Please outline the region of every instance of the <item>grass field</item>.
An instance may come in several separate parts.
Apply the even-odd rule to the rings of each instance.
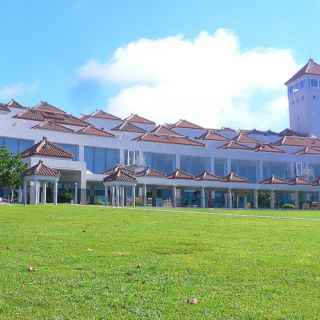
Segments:
[[[0,211],[0,319],[205,319],[320,319],[320,212],[303,211],[245,211],[178,209],[174,210],[114,209],[98,207],[62,206],[33,207],[13,206],[1,206]],[[193,297],[197,298],[198,304],[190,304],[186,301]],[[34,271],[29,270],[30,265]]]

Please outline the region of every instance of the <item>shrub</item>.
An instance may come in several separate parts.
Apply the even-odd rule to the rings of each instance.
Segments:
[[[294,205],[290,203],[287,203],[282,205],[282,209],[293,209],[296,207]]]
[[[60,198],[60,202],[63,203],[71,203],[71,201],[73,198],[72,193],[67,191],[65,191],[61,194]]]

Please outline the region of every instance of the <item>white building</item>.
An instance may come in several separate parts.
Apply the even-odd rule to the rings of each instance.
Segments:
[[[28,203],[50,202],[63,201],[66,191],[72,194],[73,202],[86,203],[104,203],[116,205],[129,205],[134,204],[164,206],[239,207],[279,207],[286,203],[291,203],[298,207],[307,207],[310,202],[319,202],[320,152],[320,130],[317,124],[320,119],[320,66],[311,60],[287,82],[290,117],[290,128],[277,133],[271,131],[220,129],[208,129],[184,120],[179,120],[174,124],[158,125],[154,122],[133,114],[124,120],[100,110],[79,119],[44,101],[30,109],[13,100],[6,104],[0,104],[0,145],[7,147],[11,152],[20,153],[30,168],[24,178],[24,184],[19,193],[19,200]]]

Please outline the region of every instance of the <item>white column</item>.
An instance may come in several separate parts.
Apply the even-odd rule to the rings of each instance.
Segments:
[[[87,197],[86,190],[87,186],[86,175],[85,171],[81,171],[80,189],[80,203],[82,204],[86,204],[87,202]],[[81,151],[81,148],[80,149]]]
[[[134,184],[132,187],[132,200],[133,198],[132,202],[133,201],[132,205],[133,205],[134,208],[135,206],[135,201],[136,203],[135,199],[136,201],[135,196],[135,190],[136,188]]]
[[[205,202],[205,189],[203,186],[201,189],[201,207],[204,208],[206,207]]]
[[[53,202],[56,206],[58,202],[58,183],[56,180],[53,184]]]
[[[121,187],[121,206],[124,207],[125,203],[125,187]]]
[[[27,203],[27,184],[28,183],[24,182],[23,187],[23,199],[25,206]]]
[[[114,207],[116,202],[115,197],[115,187],[113,184],[111,188],[112,192],[111,190],[112,196],[111,194],[112,200],[111,199],[112,202],[112,206]]]
[[[227,158],[227,161],[226,172],[227,170],[226,174],[229,174],[231,171],[231,159],[229,158]]]
[[[273,189],[271,192],[271,204],[270,205],[271,209],[275,209],[275,192]]]
[[[143,202],[144,206],[147,206],[147,186],[145,183],[143,186]]]
[[[74,184],[74,204],[78,204],[78,184],[76,181]]]
[[[40,182],[38,181],[33,182],[35,183],[35,203],[37,206],[40,202]]]
[[[108,195],[109,189],[109,187],[106,183],[105,186],[105,205],[107,206],[109,203],[109,193]]]
[[[47,187],[47,182],[43,182],[42,187],[42,203],[45,204],[47,203],[46,197]]]
[[[116,201],[117,203],[116,202],[117,207],[120,207],[120,188],[118,184],[116,187]]]
[[[228,189],[228,197],[227,195],[228,203],[228,208],[233,208],[232,194],[232,190],[230,189]]]
[[[299,209],[299,192],[297,191],[296,190],[294,195],[295,201],[295,208],[298,209]]]
[[[254,190],[253,198],[254,206],[255,209],[258,209],[258,190]]]
[[[172,189],[172,206],[175,207],[177,206],[177,198],[176,200],[177,196],[177,190],[176,186],[173,186]]]

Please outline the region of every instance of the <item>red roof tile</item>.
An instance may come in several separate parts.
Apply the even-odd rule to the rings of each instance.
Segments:
[[[179,169],[177,169],[166,177],[169,179],[182,179],[193,180],[194,178],[195,177]]]
[[[25,176],[39,176],[54,177],[58,177],[60,174],[58,170],[54,169],[51,168],[45,165],[44,164],[42,160],[39,160],[38,164],[26,170],[23,174]]]
[[[237,175],[232,171],[230,173],[221,179],[221,181],[226,182],[232,182],[243,183],[247,183],[249,182],[247,178],[243,177],[241,177]]]
[[[276,142],[271,145],[275,145],[280,146],[280,145],[287,146],[298,146],[296,147],[303,146],[313,146],[320,147],[320,139],[307,137],[293,136],[284,136],[283,138]]]
[[[238,136],[234,138],[237,142],[247,144],[255,144],[259,143],[256,139],[250,138],[248,135],[248,133],[242,133],[244,132],[240,133],[239,134]]]
[[[135,123],[144,124],[155,125],[155,122],[152,121],[142,117],[136,114],[131,114],[129,117],[125,118],[125,120],[131,122]]]
[[[45,112],[56,113],[65,114],[65,112],[61,109],[53,105],[52,105],[45,101],[40,101],[40,103],[32,108],[34,110],[42,111]]]
[[[24,158],[35,156],[55,157],[59,158],[72,159],[73,155],[52,143],[50,142],[44,137],[41,141],[27,149],[21,153],[21,157]]]
[[[282,130],[279,134],[279,136],[295,136],[306,137],[306,135],[296,132],[298,131],[294,131],[291,129],[287,129],[289,128]]]
[[[270,144],[258,144],[255,149],[254,151],[257,152],[263,152],[280,153],[285,153],[285,151],[277,147]]]
[[[307,180],[303,177],[299,176],[301,177],[298,176],[294,178],[290,180],[289,179],[289,184],[298,185],[311,185],[312,183]]]
[[[10,108],[22,109],[26,109],[27,108],[16,101],[17,100],[12,99],[5,105]]]
[[[109,120],[122,120],[122,119],[118,117],[106,112],[101,110],[98,110],[88,115],[84,115],[80,118],[83,120],[85,120],[91,118],[95,118]]]
[[[115,168],[106,173],[106,175],[104,179],[104,182],[111,182],[115,181],[120,182],[131,183],[135,184],[137,181],[137,180],[134,175],[132,175],[130,171],[121,166],[116,166]]]
[[[295,80],[296,80],[305,75],[313,75],[320,76],[320,65],[315,62],[311,59],[309,59],[309,60],[306,65],[305,65],[285,83],[286,85]]]
[[[204,147],[205,145],[204,144],[186,137],[180,136],[158,135],[151,133],[146,133],[141,136],[138,137],[134,140],[141,141],[170,144],[176,144],[194,146]]]
[[[308,146],[306,147],[305,147],[301,150],[298,151],[294,154],[301,155],[320,155],[320,147],[313,147]]]
[[[143,133],[147,132],[143,129],[134,125],[134,124],[128,121],[124,121],[115,127],[110,130],[119,131],[121,131],[135,133]]]
[[[163,125],[160,125],[158,126],[151,131],[151,133],[153,133],[159,135],[166,135],[177,136],[181,136],[181,135],[175,132],[169,128]]]
[[[53,121],[46,121],[44,122],[39,124],[31,128],[34,129],[39,129],[56,131],[61,132],[70,133],[72,133],[75,132],[71,129],[62,125],[58,124]]]
[[[84,128],[82,128],[75,133],[87,135],[89,135],[105,137],[116,137],[113,134],[101,129],[99,129],[93,126],[88,126]]]
[[[156,170],[149,168],[145,168],[144,170],[140,171],[135,174],[137,177],[141,177],[145,176],[150,177],[162,178],[166,178],[166,176],[160,172]]]
[[[175,123],[170,127],[174,128],[178,128],[195,129],[202,129],[204,128],[196,124],[190,122],[186,120],[181,119]]]
[[[204,134],[200,135],[197,139],[204,140],[219,141],[224,142],[229,140],[229,139],[218,133],[214,130],[207,130]]]
[[[0,111],[9,112],[10,112],[10,109],[4,104],[0,103]]]
[[[221,177],[220,177],[208,172],[209,171],[203,171],[203,172],[196,176],[195,179],[195,180],[204,181],[220,181],[221,179]]]
[[[265,179],[260,182],[262,184],[288,184],[288,180],[277,177],[273,175],[269,178]]]
[[[223,149],[230,149],[247,150],[251,151],[253,150],[252,148],[247,146],[234,141],[231,141],[219,147],[220,150],[220,148]]]

